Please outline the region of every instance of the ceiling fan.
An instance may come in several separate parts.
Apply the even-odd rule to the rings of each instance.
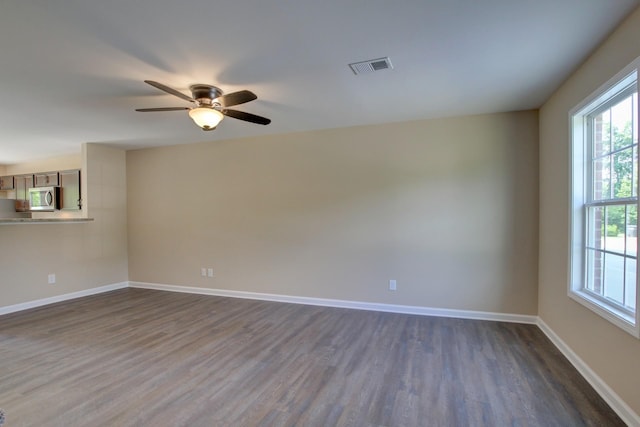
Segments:
[[[205,84],[195,84],[189,87],[193,96],[186,95],[161,83],[149,80],[145,80],[144,82],[156,88],[190,102],[196,105],[193,107],[169,107],[136,109],[136,111],[143,112],[176,111],[185,110],[189,111],[189,115],[202,130],[207,131],[214,130],[221,120],[226,116],[253,123],[264,125],[268,125],[271,121],[270,119],[249,113],[241,111],[225,108],[256,100],[257,96],[250,91],[246,90],[239,91],[223,95],[222,90],[214,86]]]

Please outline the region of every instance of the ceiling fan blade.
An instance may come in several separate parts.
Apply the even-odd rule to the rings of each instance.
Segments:
[[[267,125],[272,122],[270,119],[249,113],[235,110],[224,109],[220,111],[226,116],[245,121],[257,124]]]
[[[195,100],[189,96],[186,95],[178,91],[160,83],[154,81],[148,80],[144,80],[144,82],[152,86],[165,92],[173,95],[190,102],[195,102]]]
[[[223,107],[227,107],[241,104],[255,100],[258,97],[252,92],[247,90],[243,90],[221,96],[216,99]]]
[[[143,112],[149,112],[170,111],[190,110],[191,109],[187,107],[162,107],[160,108],[147,108],[137,109],[134,111]]]

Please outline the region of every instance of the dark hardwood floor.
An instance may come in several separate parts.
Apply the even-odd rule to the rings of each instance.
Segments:
[[[536,326],[361,311],[134,289],[125,289],[0,317],[0,406],[6,413],[6,427],[27,426],[486,426],[615,426],[624,424]]]

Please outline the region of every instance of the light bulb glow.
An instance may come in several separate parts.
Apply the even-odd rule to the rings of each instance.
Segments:
[[[200,127],[205,130],[209,130],[215,128],[220,122],[224,117],[222,113],[212,108],[208,107],[199,107],[189,110],[188,114],[196,124]]]

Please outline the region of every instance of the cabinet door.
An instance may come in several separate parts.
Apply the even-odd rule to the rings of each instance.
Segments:
[[[81,199],[80,176],[80,170],[70,170],[68,171],[63,171],[59,172],[59,176],[61,189],[60,199],[61,197],[61,203],[60,210],[81,210]]]
[[[34,182],[33,175],[20,175],[14,177],[15,184],[16,200],[28,200],[28,189],[34,187]]]
[[[46,173],[39,173],[34,175],[35,183],[35,187],[54,186],[59,186],[59,176],[58,172],[48,172]]]
[[[0,190],[13,190],[14,188],[14,177],[12,176],[3,176],[1,177],[0,178]]]

